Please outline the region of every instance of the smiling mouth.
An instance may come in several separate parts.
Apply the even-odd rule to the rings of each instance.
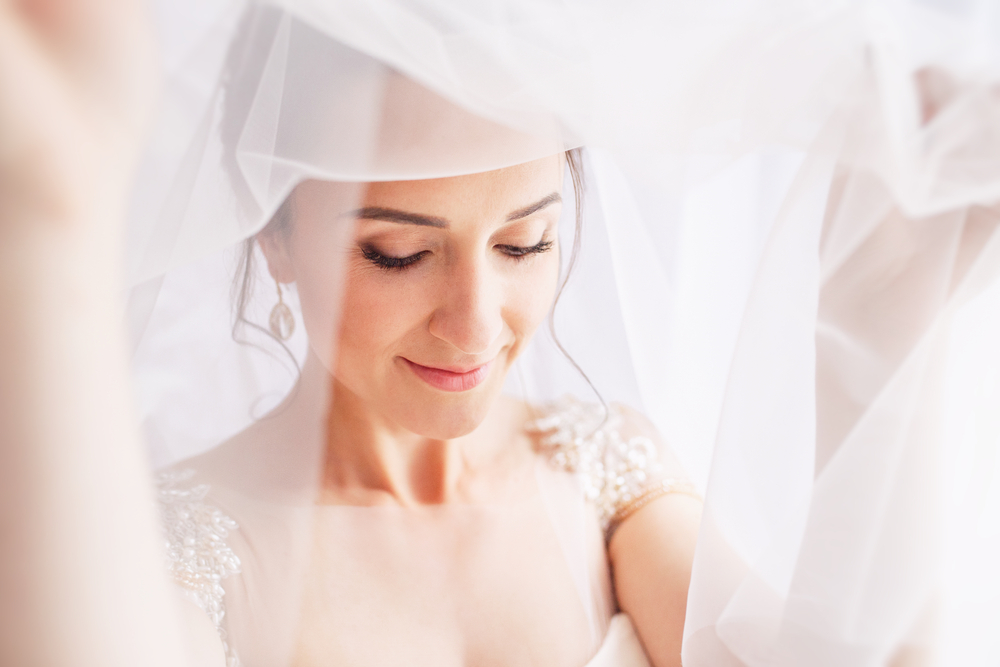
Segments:
[[[439,390],[451,392],[458,392],[471,390],[483,382],[488,377],[493,361],[488,362],[476,368],[459,372],[417,364],[404,357],[400,357],[415,374],[426,383]]]

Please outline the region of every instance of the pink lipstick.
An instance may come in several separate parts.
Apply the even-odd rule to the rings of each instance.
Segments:
[[[488,376],[492,362],[488,362],[476,368],[459,372],[421,365],[401,357],[415,374],[431,386],[442,391],[457,392],[470,390],[482,383]]]

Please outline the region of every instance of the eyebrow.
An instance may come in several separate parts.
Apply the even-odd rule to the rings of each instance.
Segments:
[[[397,223],[440,228],[448,228],[449,224],[447,220],[439,217],[429,216],[381,207],[364,207],[348,213],[348,216],[358,219],[377,220]],[[554,203],[562,201],[561,195],[555,191],[535,203],[515,211],[507,216],[506,221],[510,222],[525,218],[541,210]]]
[[[553,192],[537,202],[533,204],[513,212],[507,216],[506,220],[509,222],[525,218],[541,210],[554,203],[562,201],[561,195],[557,192]]]
[[[447,220],[439,217],[428,216],[380,207],[365,207],[351,212],[347,215],[358,219],[379,220],[398,223],[441,228],[449,227]]]

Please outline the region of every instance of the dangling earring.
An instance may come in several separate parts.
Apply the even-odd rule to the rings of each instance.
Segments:
[[[286,341],[293,335],[295,328],[295,321],[292,313],[290,309],[283,301],[282,291],[280,282],[276,281],[278,297],[278,302],[273,308],[270,314],[269,321],[269,326],[270,330],[275,337],[282,341]]]

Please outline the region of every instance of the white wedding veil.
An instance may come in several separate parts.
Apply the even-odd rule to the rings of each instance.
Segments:
[[[219,467],[211,453],[280,404],[295,384],[308,342],[301,325],[284,346],[264,332],[276,295],[262,259],[245,265],[246,241],[265,227],[297,185],[310,179],[348,183],[421,179],[483,172],[582,147],[581,226],[567,204],[560,229],[566,285],[551,318],[508,377],[507,392],[536,404],[570,393],[587,402],[620,402],[646,414],[706,500],[685,624],[684,665],[722,666],[993,664],[1000,658],[995,632],[1000,616],[1000,426],[998,422],[1000,305],[1000,14],[990,3],[971,0],[644,2],[320,0],[177,2],[154,2],[166,80],[163,101],[132,197],[128,232],[129,310],[137,398],[154,468],[167,469],[194,455]],[[254,629],[273,622],[272,638],[230,633],[281,665],[303,604],[297,580],[318,540],[310,508],[287,498],[318,484],[325,403],[321,396],[282,456],[266,460],[269,476],[255,477],[269,443],[247,448],[225,472],[213,501],[243,526],[251,506],[283,547],[257,546],[256,581],[226,592],[229,607],[269,604]],[[591,653],[607,625],[602,602],[609,594],[586,556],[589,536],[571,526],[580,509],[547,505],[587,621]],[[365,522],[347,516],[338,523],[344,539]],[[284,294],[300,324],[294,287]],[[573,202],[574,186],[567,174],[563,199]]]

